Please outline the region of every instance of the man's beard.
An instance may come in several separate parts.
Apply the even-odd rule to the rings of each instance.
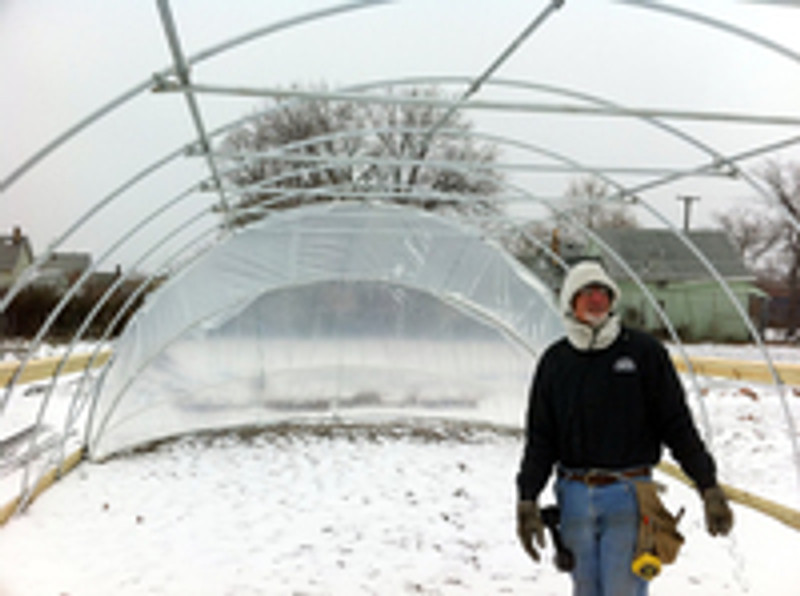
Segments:
[[[584,322],[593,328],[596,328],[602,325],[608,317],[610,313],[606,312],[595,314],[596,313],[584,312],[583,315],[583,322]]]

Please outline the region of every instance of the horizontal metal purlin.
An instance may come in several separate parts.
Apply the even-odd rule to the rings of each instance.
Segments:
[[[800,116],[786,115],[757,115],[740,113],[681,110],[662,108],[631,108],[607,106],[587,106],[538,102],[513,102],[482,100],[470,100],[460,105],[462,109],[570,115],[648,118],[765,125],[800,126]],[[262,88],[236,87],[198,83],[185,85],[171,81],[162,81],[152,91],[157,92],[187,92],[244,97],[298,98],[302,99],[400,105],[420,105],[447,108],[452,105],[452,101],[430,98],[359,94],[319,91],[315,92],[267,87]]]
[[[525,171],[541,173],[569,173],[588,170],[613,174],[644,176],[668,175],[677,172],[684,172],[684,168],[676,167],[672,168],[608,166],[586,166],[579,168],[565,165],[497,162],[486,163],[465,161],[461,162],[450,162],[438,160],[402,159],[362,157],[342,157],[335,155],[306,155],[301,153],[249,152],[237,152],[213,151],[209,154],[221,159],[268,160],[296,163],[322,163],[334,165],[374,165],[383,166],[426,165],[431,167],[444,168],[457,165],[489,170]],[[695,176],[706,177],[729,177],[728,173],[712,170],[696,172]],[[198,156],[193,153],[190,157]]]

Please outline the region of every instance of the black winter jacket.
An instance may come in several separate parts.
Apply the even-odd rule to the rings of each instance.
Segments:
[[[701,490],[716,484],[715,464],[698,433],[687,405],[684,391],[667,351],[658,340],[643,332],[623,327],[618,337],[606,348],[594,351],[581,351],[572,346],[566,338],[557,341],[545,351],[536,369],[531,388],[528,409],[525,448],[517,481],[519,500],[535,500],[546,484],[555,463],[567,468],[599,468],[616,470],[658,464],[663,444],[667,446],[684,471]]]

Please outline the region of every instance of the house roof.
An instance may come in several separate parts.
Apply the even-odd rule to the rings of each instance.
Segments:
[[[20,236],[15,242],[15,237],[11,235],[0,235],[0,272],[7,273],[12,272],[15,267],[19,262],[23,254],[27,254],[28,261],[33,261],[33,253],[27,236]]]
[[[42,272],[56,272],[67,275],[74,273],[81,273],[91,266],[91,256],[86,253],[68,253],[61,252],[57,253],[53,253],[42,266]]]
[[[694,281],[711,279],[711,274],[699,259],[690,250],[678,236],[668,229],[608,229],[597,231],[598,236],[614,250],[619,253],[622,258],[644,281]],[[745,279],[752,280],[755,276],[746,269],[741,257],[723,231],[713,230],[696,230],[685,234],[718,270],[721,276],[727,279]],[[626,274],[614,259],[606,258],[605,263],[611,275],[617,278],[625,278]]]

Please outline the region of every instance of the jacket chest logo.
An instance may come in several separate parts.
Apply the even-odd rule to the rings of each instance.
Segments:
[[[631,357],[627,356],[622,356],[616,360],[613,365],[613,371],[619,373],[632,373],[636,372],[637,368],[635,361]]]

